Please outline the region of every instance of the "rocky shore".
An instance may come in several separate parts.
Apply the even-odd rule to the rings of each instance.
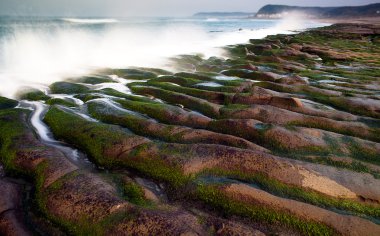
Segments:
[[[241,44],[226,47],[228,59],[212,57],[207,59],[197,55],[182,55],[172,59],[176,72],[153,68],[104,69],[90,75],[51,84],[48,91],[31,90],[20,92],[18,101],[0,97],[0,235],[380,235],[380,26],[373,24],[347,24],[343,23],[291,35],[275,35]]]

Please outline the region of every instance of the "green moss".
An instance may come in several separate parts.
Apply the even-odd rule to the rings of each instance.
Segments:
[[[182,77],[187,79],[191,79],[195,81],[211,81],[212,79],[212,78],[206,75],[193,73],[183,72],[179,72],[181,73],[176,73],[175,76],[177,76]]]
[[[227,93],[225,94],[231,93],[235,93],[239,91],[239,88],[232,86],[223,86],[215,87],[199,84],[197,84],[191,87],[195,88],[208,91],[212,91],[222,93]],[[219,81],[216,81],[216,83],[221,84],[223,83],[219,83]]]
[[[260,87],[273,90],[278,92],[291,93],[300,92],[298,91],[296,86],[289,86],[266,81],[262,81],[262,82],[255,83],[255,85]]]
[[[380,157],[379,153],[374,150],[376,149],[370,149],[366,148],[353,140],[351,137],[346,136],[342,138],[342,141],[346,143],[349,147],[348,147],[350,151],[352,157],[357,159],[360,160],[378,165],[380,165]]]
[[[52,218],[49,213],[47,207],[47,195],[43,187],[44,184],[46,179],[45,172],[48,165],[47,161],[44,161],[38,165],[34,174],[34,178],[35,186],[36,190],[34,196],[34,200],[33,200],[38,209],[41,213],[49,218]],[[63,182],[59,179],[49,186],[50,189],[56,190],[60,188],[62,183]]]
[[[140,145],[131,155],[139,158],[133,158],[126,164],[131,168],[137,170],[147,176],[156,180],[162,181],[169,184],[170,190],[178,190],[186,186],[193,180],[193,176],[187,176],[183,174],[179,167],[174,166],[170,165],[158,157],[145,157],[145,149],[150,149],[150,144],[146,144],[144,145]],[[160,147],[160,155],[164,155],[164,152],[170,153],[174,151],[169,148],[169,149],[164,145]]]
[[[45,101],[51,98],[48,96],[43,92],[39,90],[33,89],[31,90],[29,90],[18,93],[18,98],[21,100],[38,101],[42,100]]]
[[[49,126],[56,137],[62,139],[75,146],[79,147],[91,156],[98,164],[102,165],[111,166],[116,165],[117,160],[108,158],[104,155],[104,151],[110,146],[115,145],[113,144],[123,142],[129,135],[119,127],[92,122],[87,121],[77,115],[68,113],[54,106],[49,109],[44,119],[44,120]]]
[[[131,203],[141,206],[148,207],[152,205],[152,202],[145,198],[145,193],[143,188],[132,179],[125,175],[124,174],[114,173],[111,174],[107,173],[108,174],[104,174],[104,178],[109,181],[113,183],[111,184],[116,184],[116,189],[117,187],[118,191],[122,197],[124,199]]]
[[[234,45],[226,46],[225,48],[229,53],[231,58],[238,58],[245,57],[246,55],[246,49],[245,51],[246,45],[242,44],[236,44],[238,45]]]
[[[175,111],[180,108],[178,108],[169,106],[169,105],[159,103],[153,104],[149,103],[132,101],[126,100],[121,100],[117,99],[115,101],[121,104],[124,108],[129,109],[135,111],[137,111],[142,114],[146,114],[151,117],[159,120],[164,122],[165,123],[169,123],[171,122],[170,117],[171,117],[170,113],[179,114],[179,111]]]
[[[232,76],[270,81],[257,83],[254,85],[278,91],[303,95],[312,100],[356,114],[377,117],[374,113],[361,107],[348,106],[347,99],[359,95],[370,95],[377,91],[367,90],[364,85],[376,81],[380,74],[379,69],[369,67],[380,63],[376,56],[380,48],[374,44],[380,40],[366,37],[351,39],[352,35],[341,35],[337,37],[314,32],[288,36],[273,36],[259,40],[251,40],[256,44],[276,44],[282,46],[260,51],[261,56],[246,57],[245,49],[248,45],[238,45],[228,47],[233,58],[228,60],[217,58],[206,59],[198,55],[184,55],[175,59],[181,68],[220,72]],[[184,175],[180,167],[170,162],[166,157],[189,158],[183,150],[172,150],[170,145],[152,142],[135,148],[128,156],[124,155],[120,158],[110,157],[103,151],[122,142],[129,142],[129,132],[119,127],[88,121],[52,106],[45,118],[57,138],[62,139],[86,151],[95,162],[108,168],[125,168],[136,171],[140,174],[165,183],[176,193],[187,194],[186,187],[191,185],[195,177]],[[171,75],[170,72],[152,68],[108,70],[103,74],[115,74],[127,79],[150,80],[144,83],[133,83],[128,85],[133,92],[160,98],[172,104],[179,104],[213,118],[220,118],[219,106],[213,106],[217,103],[226,105],[221,109],[230,111],[247,108],[243,105],[231,104],[231,97],[244,80],[232,81],[216,81],[213,73],[178,73],[173,76],[156,77],[161,74]],[[273,78],[265,77],[263,73],[243,69],[250,63],[268,67],[277,73],[283,72],[282,63],[276,57],[282,53],[284,48],[292,42],[301,43],[312,43],[334,48],[346,52],[364,52],[360,56],[354,55],[354,63],[365,62],[368,67],[353,71],[337,67],[328,55],[321,55],[325,58],[324,64],[332,67],[316,70],[307,70],[295,73],[310,77],[312,86],[291,86],[273,83]],[[377,153],[370,148],[365,148],[347,137],[342,140],[348,145],[351,155],[359,161],[345,162],[335,160],[325,155],[332,154],[343,157],[341,153],[333,150],[337,145],[336,140],[327,140],[331,148],[327,150],[317,147],[307,147],[302,150],[293,150],[278,142],[265,136],[265,132],[272,127],[263,127],[254,135],[245,133],[239,129],[234,135],[246,138],[248,137],[282,155],[287,157],[373,174],[376,178],[380,175],[362,163],[367,162],[380,165]],[[335,233],[325,226],[314,222],[306,222],[287,213],[275,211],[269,208],[235,201],[227,197],[215,186],[198,186],[196,197],[208,205],[226,215],[238,215],[269,224],[279,224],[296,229],[305,234],[328,234]],[[213,174],[225,175],[259,185],[263,189],[276,195],[290,198],[326,208],[344,210],[359,216],[379,217],[379,208],[350,200],[335,199],[315,192],[284,184],[259,174],[214,170]],[[64,82],[59,82],[51,86],[53,93],[74,93],[85,102],[102,96],[97,93],[123,98],[119,100],[123,107],[145,114],[169,124],[179,122],[172,117],[183,119],[185,111],[177,107],[159,103],[150,98],[126,94],[110,89],[92,91],[83,85]],[[0,157],[7,169],[17,174],[33,174],[36,181],[37,199],[42,210],[46,212],[46,200],[43,192],[39,192],[45,179],[46,162],[40,164],[34,174],[15,166],[17,140],[24,134],[25,125],[20,123],[19,115],[24,112],[5,110],[0,112]],[[129,212],[119,212],[99,222],[92,222],[85,216],[77,222],[72,222],[56,219],[70,234],[81,235],[103,235],[113,224],[135,216]],[[148,136],[146,118],[142,119],[137,115],[119,115],[102,113],[89,105],[89,113],[98,119],[107,122],[122,125],[137,133]],[[370,138],[350,129],[336,128],[328,124],[292,122],[285,127],[293,132],[297,125],[323,129],[351,136],[356,136],[378,141],[378,121],[374,119],[360,118],[372,126]],[[349,83],[340,87],[365,89],[365,91],[340,88],[344,96],[330,96],[313,83],[330,74],[339,75],[348,79]],[[123,196],[129,201],[139,205],[145,205],[141,187],[133,182],[122,185]],[[51,99],[41,91],[33,91],[23,94],[22,99],[33,100],[48,100],[48,104],[76,105],[60,99]],[[156,137],[165,137],[164,141],[177,142],[180,137],[171,134],[173,127],[169,125],[151,136]],[[95,84],[113,81],[105,76],[88,76],[77,80],[83,83]],[[309,67],[314,64],[302,56],[282,57],[288,61],[297,61]],[[216,88],[196,87],[201,81],[215,81],[224,86]],[[0,109],[16,107],[17,102],[5,100],[0,97]],[[57,181],[49,187],[50,191],[54,191],[62,187],[62,183]],[[230,126],[218,127],[219,132],[229,133]],[[27,146],[20,151],[35,150]],[[175,86],[164,82],[176,83],[184,87]]]
[[[226,105],[221,109],[226,110],[238,110],[250,108],[250,105],[240,104],[230,104]]]
[[[146,205],[146,200],[145,198],[143,189],[137,184],[132,182],[127,183],[123,184],[122,188],[123,194],[128,201],[135,204],[140,205]]]
[[[106,88],[98,91],[99,92],[108,95],[118,97],[127,99],[133,101],[149,103],[159,103],[151,99],[146,97],[134,95],[126,94],[118,91],[111,88]]]
[[[304,156],[311,155],[328,156],[326,155],[332,154],[331,153],[330,149],[319,146],[310,145],[301,147],[294,149],[293,147],[289,147],[286,143],[284,143],[272,138],[264,137],[263,139],[263,143],[266,143],[267,147],[271,149],[272,150],[274,154],[281,156],[287,156],[294,159],[303,159],[305,160]]]
[[[120,125],[129,129],[135,133],[139,135],[156,138],[162,140],[170,142],[181,142],[181,133],[177,134],[174,134],[178,127],[170,125],[161,124],[159,128],[153,131],[150,126],[152,122],[148,120],[148,118],[135,114],[113,110],[105,104],[93,102],[87,104],[88,111],[91,116],[101,121],[111,124]]]
[[[162,69],[158,68],[142,67],[136,67],[138,68],[134,68],[136,69],[144,71],[153,73],[159,76],[162,75],[172,75],[173,73],[167,70]]]
[[[213,101],[217,103],[223,103],[224,100],[226,100],[226,97],[233,97],[234,94],[222,93],[221,93],[210,91],[194,88],[185,87],[177,86],[167,83],[162,83],[164,82],[158,83],[152,82],[148,82],[148,84],[157,87],[167,90],[172,91],[179,93],[183,93],[192,96],[210,101]]]
[[[74,97],[83,101],[84,102],[85,102],[95,99],[102,98],[104,97],[100,95],[95,93],[96,94],[92,93],[86,93],[82,94],[78,94],[74,96]]]
[[[214,118],[219,116],[219,110],[218,105],[209,102],[205,100],[190,96],[185,95],[181,93],[153,87],[137,86],[130,85],[131,90],[135,93],[140,94],[148,94],[162,99],[169,103],[176,104],[181,104],[187,108],[192,109],[210,117],[214,117]],[[142,109],[144,108],[139,108]]]
[[[295,149],[294,147],[290,146],[282,140],[271,134],[267,135],[268,131],[275,127],[271,124],[267,123],[258,123],[250,128],[245,125],[241,126],[238,124],[236,125],[233,120],[223,119],[211,121],[206,128],[216,132],[232,135],[243,138],[257,144],[269,149],[275,154],[282,156],[288,156],[292,158],[296,156],[300,156],[300,157],[311,154],[316,155],[326,155],[330,153],[330,149],[319,146],[311,145],[299,147]],[[232,105],[222,108],[222,116],[226,117],[235,109],[240,109],[239,106]],[[296,128],[292,127],[292,131]],[[234,109],[229,109],[232,107]]]
[[[196,64],[191,65],[189,64],[182,64],[180,61],[179,63],[182,67],[177,68],[177,70],[186,70],[186,71],[190,70],[194,70],[194,69],[198,72],[210,73],[213,72],[219,72],[222,70],[227,69],[228,66],[224,64],[223,65],[223,60],[214,58],[211,57],[211,58],[202,61]]]
[[[306,95],[310,100],[318,102],[338,109],[344,111],[349,112],[353,114],[367,116],[375,118],[379,118],[380,116],[375,112],[368,110],[362,106],[350,106],[347,100],[350,97],[340,96],[335,96],[327,95],[314,89],[314,87],[310,86],[300,86],[296,87],[288,88],[266,84],[265,88],[269,88],[277,91],[284,92],[295,92]]]
[[[227,216],[237,215],[242,217],[246,217],[252,220],[262,222],[269,224],[277,224],[295,229],[306,235],[335,235],[336,233],[330,228],[320,223],[304,220],[296,217],[288,213],[274,210],[268,207],[241,202],[231,199],[216,187],[208,186],[204,186],[200,185],[197,190],[197,197],[206,204],[212,208],[222,213]]]
[[[228,93],[236,92],[236,86],[240,86],[244,80],[228,81],[217,80],[212,77],[201,75],[181,72],[183,73],[178,73],[173,76],[163,76],[153,79],[149,80],[148,84],[153,85],[159,85],[166,82],[173,83],[190,88],[187,90],[195,92],[194,88],[198,89],[219,92],[224,92]],[[203,86],[197,84],[204,82],[204,81],[208,82],[209,81],[213,81],[220,84],[225,86],[215,87]],[[180,87],[176,89],[181,89]]]
[[[59,179],[45,190],[43,189],[43,185],[45,182],[46,177],[45,175],[48,164],[46,160],[38,164],[35,170],[20,168],[19,164],[15,164],[14,160],[18,152],[28,151],[29,147],[34,152],[42,147],[33,147],[23,146],[18,142],[22,141],[27,132],[26,127],[21,116],[29,114],[29,111],[18,109],[11,110],[4,110],[0,111],[0,128],[3,132],[0,132],[0,142],[1,146],[0,153],[1,160],[9,172],[15,175],[27,176],[33,179],[35,184],[34,201],[40,212],[46,216],[49,219],[61,226],[62,226],[72,234],[78,235],[76,229],[82,228],[76,224],[79,222],[70,223],[54,217],[50,214],[47,208],[47,196],[46,191],[53,191],[60,188],[63,178]]]
[[[374,136],[379,134],[380,131],[378,131],[380,128],[380,120],[372,118],[363,117],[359,117],[358,120],[358,122],[361,122],[372,128],[373,128],[374,133],[373,134]]]
[[[25,125],[21,121],[20,116],[27,115],[31,112],[25,110],[17,109],[6,109],[4,110],[0,110],[0,142],[1,146],[0,153],[0,158],[5,167],[10,172],[14,174],[30,174],[28,170],[22,169],[15,165],[14,160],[16,157],[16,152],[18,151],[14,145],[18,145],[14,142],[23,135],[25,131]]]
[[[13,162],[16,157],[16,153],[22,151],[27,151],[28,146],[19,148],[19,139],[20,141],[27,131],[20,117],[26,115],[30,112],[19,109],[14,109],[12,110],[4,110],[0,111],[0,128],[3,132],[0,132],[0,142],[1,146],[0,153],[1,160],[9,172],[13,174],[20,174],[24,176],[32,177],[35,183],[35,189],[34,202],[41,213],[58,225],[64,228],[70,235],[89,235],[88,232],[94,232],[95,224],[85,220],[77,222],[72,222],[54,217],[47,208],[47,197],[48,195],[46,191],[54,191],[61,188],[63,179],[68,178],[71,174],[65,176],[55,182],[46,189],[42,189],[46,179],[45,175],[48,162],[44,161],[38,165],[34,171],[32,170],[21,169],[19,165]],[[30,147],[33,151],[41,147]],[[96,228],[101,230],[101,227]]]
[[[172,75],[168,76],[161,76],[157,78],[149,80],[149,83],[157,83],[168,82],[177,84],[183,86],[191,86],[198,83],[200,83],[203,81],[196,79],[188,78],[184,78],[177,75],[173,76]]]
[[[270,193],[281,197],[288,198],[304,202],[326,208],[343,210],[351,212],[351,213],[359,216],[366,215],[371,217],[380,218],[380,208],[375,206],[365,204],[351,200],[345,199],[334,198],[320,193],[309,190],[307,191],[300,187],[285,184],[278,181],[270,178],[263,174],[259,174],[245,173],[238,171],[228,171],[217,169],[213,169],[205,172],[206,173],[219,176],[225,176],[256,184],[257,185],[264,190]]]
[[[74,107],[76,106],[75,102],[63,99],[57,98],[53,98],[48,100],[47,99],[46,104],[51,105],[61,105],[69,107]]]
[[[156,74],[151,72],[138,69],[113,69],[115,70],[111,70],[110,73],[126,79],[137,80],[146,80],[154,78],[158,77],[157,76]]]
[[[18,101],[17,101],[3,97],[0,97],[0,110],[3,109],[7,109],[16,107],[18,105]]]
[[[94,235],[107,235],[106,231],[112,228],[116,224],[124,220],[132,219],[135,217],[135,213],[122,210],[107,216],[99,221],[96,222],[87,215],[83,214],[79,219],[74,220],[58,217],[50,212],[46,207],[47,203],[47,196],[52,193],[59,190],[63,187],[65,181],[78,176],[82,172],[78,171],[74,171],[62,177],[56,181],[47,188],[43,190],[39,188],[37,188],[35,199],[35,202],[39,208],[42,214],[53,223],[61,228],[69,235],[77,235],[81,236]],[[43,174],[45,166],[40,167],[38,173],[42,172]]]
[[[87,121],[76,115],[65,112],[56,107],[51,107],[46,115],[44,121],[49,125],[55,136],[80,148],[90,155],[95,162],[108,168],[118,167],[122,166],[133,169],[147,176],[167,183],[174,188],[178,188],[188,183],[190,177],[183,175],[179,168],[169,164],[162,160],[157,156],[144,152],[157,146],[157,144],[152,143],[142,144],[135,148],[128,154],[128,158],[120,159],[116,157],[109,156],[103,151],[117,144],[125,142],[129,138],[134,136],[125,132],[120,128],[115,126],[96,123]],[[165,149],[164,145],[160,149],[160,156]]]
[[[311,153],[310,157],[310,153],[296,152],[283,152],[274,150],[273,153],[281,156],[293,159],[305,161],[315,163],[332,166],[339,168],[343,168],[349,170],[362,173],[368,173],[372,175],[379,180],[380,176],[380,172],[374,170],[368,167],[362,163],[357,161],[349,162],[345,161],[341,161],[335,160],[327,155],[336,154],[334,146],[329,146],[332,148],[329,150],[325,153],[321,150],[320,154]],[[338,156],[342,156],[339,153]]]
[[[256,72],[244,69],[236,69],[232,70],[227,70],[222,72],[223,75],[237,77],[249,79],[258,79],[258,73]]]
[[[85,76],[78,78],[70,79],[73,81],[79,83],[93,84],[93,85],[97,84],[106,83],[114,83],[115,81],[108,77],[102,76],[98,76],[94,75],[92,76]]]
[[[72,83],[68,82],[58,82],[51,84],[49,87],[52,93],[59,94],[76,94],[89,92],[90,90],[89,88],[83,85],[79,84]]]
[[[334,123],[326,122],[321,121],[317,119],[307,119],[309,120],[299,121],[292,121],[287,123],[288,126],[300,126],[310,128],[315,128],[333,132],[345,135],[350,136],[358,137],[373,141],[378,142],[380,141],[380,137],[377,133],[380,132],[375,129],[369,129],[369,134],[368,134],[360,129],[352,129],[352,127],[348,126],[344,126],[336,127]]]
[[[324,156],[318,157],[318,156],[311,159],[309,158],[303,158],[304,160],[320,164],[328,165],[340,168],[342,168],[362,173],[368,173],[374,176],[374,178],[380,179],[380,172],[370,169],[369,167],[358,161],[347,162],[334,160],[332,158]]]

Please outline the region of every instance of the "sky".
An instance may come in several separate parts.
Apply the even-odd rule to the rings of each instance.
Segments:
[[[320,0],[316,1],[304,0],[0,0],[0,15],[29,15],[48,16],[104,16],[124,17],[133,16],[190,16],[196,12],[211,11],[234,11],[255,12],[261,7],[267,4],[280,4],[304,6],[333,6],[362,5],[379,2],[380,0]]]

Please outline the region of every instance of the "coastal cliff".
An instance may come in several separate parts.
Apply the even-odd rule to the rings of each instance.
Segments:
[[[267,5],[263,7],[257,12],[256,17],[261,18],[281,18],[294,13],[303,15],[310,18],[342,18],[365,17],[375,17],[380,16],[380,3],[375,3],[377,4],[373,4],[362,6],[355,6],[333,7],[302,7],[298,6],[278,5]]]

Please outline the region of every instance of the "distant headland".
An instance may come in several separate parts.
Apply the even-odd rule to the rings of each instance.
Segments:
[[[261,8],[257,13],[249,12],[200,12],[193,15],[193,17],[204,18],[214,17],[231,18],[256,18],[271,19],[282,18],[292,14],[297,14],[309,18],[341,18],[374,17],[380,17],[380,3],[371,4],[362,6],[352,6],[330,7],[304,7],[300,6],[278,5],[266,5]]]
[[[278,5],[266,5],[259,10],[256,15],[257,18],[281,18],[285,17],[290,14],[294,14],[294,13],[303,15],[309,18],[341,18],[364,17],[376,17],[380,16],[380,3],[373,4],[362,6],[354,6],[332,7],[302,7],[298,6]]]

